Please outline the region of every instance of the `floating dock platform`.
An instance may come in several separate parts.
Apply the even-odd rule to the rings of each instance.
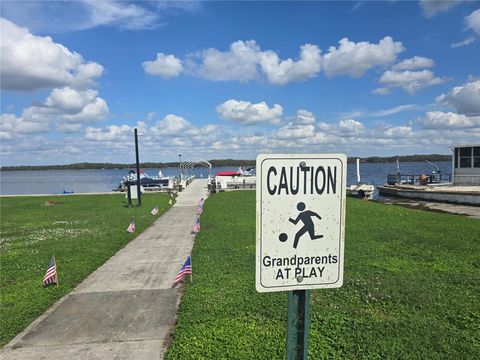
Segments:
[[[480,206],[480,186],[460,186],[444,185],[440,186],[424,185],[398,184],[393,185],[388,185],[378,186],[379,195],[388,197],[389,196],[440,202],[456,203]]]

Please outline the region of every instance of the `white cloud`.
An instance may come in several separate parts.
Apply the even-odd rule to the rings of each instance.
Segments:
[[[62,123],[64,124],[60,124],[57,128],[60,132],[65,133],[75,133],[81,130],[82,126],[81,124],[68,124]]]
[[[328,77],[344,74],[348,74],[354,77],[360,77],[368,70],[374,67],[387,65],[395,61],[398,53],[405,51],[401,42],[394,42],[390,36],[386,36],[377,43],[361,42],[356,43],[344,38],[340,40],[338,48],[330,47],[327,53],[322,57],[319,47],[313,44],[305,44],[300,47],[300,53],[298,59],[289,58],[282,60],[274,50],[262,50],[255,40],[244,41],[239,40],[230,44],[228,51],[221,51],[211,48],[187,55],[184,60],[179,59],[172,55],[166,55],[159,53],[155,61],[148,61],[143,63],[146,72],[153,75],[160,75],[166,77],[178,76],[182,71],[213,81],[238,81],[243,82],[264,79],[269,83],[275,85],[283,85],[293,82],[300,82],[318,76],[323,67]],[[426,58],[416,57],[411,60],[412,64],[402,66],[418,66],[420,62],[425,66],[429,66],[433,61]]]
[[[201,127],[196,126],[184,118],[173,114],[167,114],[162,120],[158,121],[154,127],[150,129],[153,135],[164,138],[165,137],[175,138],[184,137],[194,138],[196,140],[200,140],[204,137],[207,137],[217,131],[217,126],[210,124],[205,125]]]
[[[274,138],[281,139],[302,139],[315,136],[315,127],[312,125],[301,125],[290,123],[273,132],[272,135]]]
[[[267,78],[270,83],[276,85],[283,85],[290,82],[296,82],[305,80],[316,76],[320,72],[321,66],[321,59],[320,50],[316,45],[306,44],[301,46],[301,50],[299,60],[295,61],[289,58],[285,60],[281,61],[276,53],[270,50],[259,53],[261,67]]]
[[[111,125],[106,127],[105,126],[105,130],[98,128],[88,127],[85,131],[85,139],[95,141],[102,142],[109,141],[107,142],[115,141],[126,140],[127,137],[132,137],[133,132],[133,128],[127,125],[123,125],[119,126],[115,125]]]
[[[102,25],[117,26],[125,29],[132,30],[151,29],[157,27],[158,15],[136,4],[130,4],[120,1],[111,1],[83,0],[83,4],[89,13],[89,24],[83,27],[93,27]]]
[[[421,68],[429,68],[434,66],[435,64],[433,60],[428,58],[418,56],[414,56],[413,58],[406,59],[397,64],[392,67],[393,70],[413,70]]]
[[[193,129],[194,127],[192,124],[182,117],[173,114],[169,114],[162,119],[163,120],[158,121],[155,127],[156,133],[163,136],[174,136],[179,137],[188,136],[187,132]]]
[[[43,37],[32,35],[26,28],[22,28],[5,19],[0,18],[0,26],[2,34],[1,49],[1,65],[2,88],[9,90],[23,90],[27,91],[65,85],[76,87],[85,87],[90,85],[103,73],[103,67],[95,62],[86,63],[80,54],[71,51],[62,45],[54,42],[50,37]]]
[[[382,129],[381,134],[379,137],[394,138],[394,139],[410,137],[413,133],[413,131],[412,127],[408,126],[391,126],[393,127],[389,127]]]
[[[390,36],[386,36],[376,44],[365,42],[360,42],[356,43],[344,38],[340,40],[338,48],[330,47],[328,51],[323,58],[323,67],[326,74],[330,77],[344,74],[348,74],[354,77],[360,77],[368,70],[376,66],[382,66],[387,65],[395,61],[398,53],[405,51],[401,42],[394,42]]]
[[[66,145],[62,150],[62,152],[69,154],[80,154],[82,153],[82,149],[78,148],[78,147]]]
[[[156,75],[160,76],[165,79],[178,76],[182,73],[183,69],[182,65],[181,60],[172,55],[166,55],[162,53],[157,53],[157,58],[153,61],[146,61],[142,63],[142,65],[146,73],[150,75]]]
[[[264,145],[266,141],[266,140],[265,136],[259,135],[249,135],[241,137],[241,142],[246,145],[252,146],[259,145]]]
[[[48,131],[48,123],[42,123],[26,121],[22,118],[17,118],[14,114],[5,114],[0,114],[0,130],[5,137],[5,139],[10,139],[14,136],[18,134],[40,133]]]
[[[258,55],[260,49],[254,40],[248,41],[237,41],[231,44],[228,52],[222,52],[213,48],[208,49],[198,53],[192,54],[187,58],[186,62],[190,69],[194,74],[209,80],[218,81],[230,81],[234,80],[241,81],[246,81],[256,79],[259,75],[257,71]],[[200,64],[195,63],[197,59],[200,59]]]
[[[150,121],[154,119],[157,114],[155,113],[157,112],[149,112],[146,117],[146,121]]]
[[[426,129],[442,129],[463,128],[480,127],[480,116],[474,116],[470,117],[465,115],[449,112],[433,111],[435,112],[427,112],[426,117],[418,120],[421,126]]]
[[[79,131],[84,123],[94,122],[105,119],[109,114],[107,103],[101,98],[97,96],[98,92],[95,90],[78,91],[68,87],[58,89],[54,89],[42,104],[30,106],[24,109],[20,117],[10,114],[1,114],[1,131],[3,140],[10,140],[16,137],[17,134],[24,134],[46,132],[50,130],[50,126],[54,124],[58,131],[65,133],[70,133]]]
[[[13,134],[10,132],[8,132],[1,130],[1,124],[0,126],[0,140],[5,141],[12,140],[13,138]],[[5,146],[2,147],[5,148]]]
[[[217,125],[209,124],[198,129],[197,134],[198,135],[209,135],[217,131],[218,130],[218,126]]]
[[[365,130],[365,126],[360,122],[356,120],[352,119],[347,119],[345,120],[341,120],[338,125],[338,129],[339,129],[341,133],[348,136],[349,135],[354,136],[352,135],[357,135]]]
[[[359,110],[355,110],[348,112],[343,112],[338,114],[338,117],[343,118],[360,118],[379,117],[383,117],[393,115],[402,112],[419,109],[421,106],[413,104],[405,104],[403,105],[399,105],[391,108],[373,111]]]
[[[137,128],[142,135],[141,140],[141,148],[147,158],[152,154],[158,155],[159,153],[166,152],[165,156],[171,155],[172,148],[176,148],[175,152],[181,151],[182,156],[190,152],[192,156],[198,157],[200,149],[208,147],[219,138],[219,130],[217,126],[212,124],[207,124],[200,127],[193,124],[184,118],[180,116],[172,114],[168,114],[163,119],[158,121],[154,126],[150,127],[143,121],[139,121],[135,126],[123,125],[110,125],[103,128],[99,128],[89,127],[85,130],[84,139],[90,142],[97,142],[95,148],[108,149],[102,143],[108,144],[111,152],[112,148],[128,148],[132,146],[133,134],[134,127]],[[161,145],[160,149],[158,146],[159,142]]]
[[[301,109],[297,111],[297,113],[295,119],[298,124],[305,125],[314,124],[316,119],[315,118],[314,114],[312,112],[302,109]]]
[[[320,49],[315,45],[309,44],[305,44],[300,47],[300,53],[298,61],[290,58],[283,60],[280,59],[277,53],[271,50],[262,51],[260,47],[255,40],[243,41],[239,40],[230,44],[229,50],[225,52],[212,48],[188,55],[185,62],[188,71],[194,75],[202,77],[208,80],[217,81],[239,81],[244,82],[252,80],[260,79],[264,76],[269,83],[276,85],[284,85],[288,83],[302,81],[317,76],[321,69],[321,60]]]
[[[453,43],[449,46],[452,48],[457,48],[467,46],[474,42],[475,41],[475,37],[471,36],[469,36],[462,41],[457,43]]]
[[[389,88],[385,87],[380,87],[375,89],[371,92],[374,94],[381,95],[387,95],[391,93],[391,90]]]
[[[427,18],[431,18],[435,16],[439,13],[447,11],[464,0],[420,0],[420,6],[422,7],[424,14]]]
[[[378,117],[382,117],[392,115],[401,112],[413,109],[415,108],[415,105],[411,104],[405,104],[407,105],[402,105],[391,108],[390,109],[382,110],[372,113],[372,116]]]
[[[173,154],[181,153],[184,159],[204,158],[208,159],[223,157],[252,159],[260,152],[310,152],[314,149],[319,152],[328,152],[341,151],[350,154],[379,155],[405,153],[410,154],[427,149],[432,152],[445,150],[445,142],[472,142],[480,136],[480,118],[467,117],[456,114],[439,113],[440,122],[426,122],[424,128],[419,118],[416,123],[405,125],[384,124],[374,128],[369,128],[364,124],[351,118],[336,123],[300,124],[293,118],[291,122],[285,126],[273,130],[245,128],[236,128],[217,126],[210,124],[199,127],[179,116],[171,114],[165,116],[155,127],[148,127],[145,122],[139,122],[135,125],[144,135],[141,139],[143,161],[158,161],[158,156],[167,161],[174,161]],[[0,129],[2,159],[16,159],[15,163],[33,164],[31,159],[41,159],[42,163],[58,163],[60,157],[64,162],[95,161],[124,162],[125,151],[133,151],[133,125],[111,125],[101,128],[87,127],[83,138],[73,137],[61,139],[49,139],[5,132]],[[166,129],[162,134],[157,128]],[[435,118],[429,113],[428,119]],[[183,137],[184,132],[191,134]],[[451,120],[443,118],[450,116]]]
[[[89,103],[80,111],[76,113],[72,114],[62,114],[60,118],[67,122],[73,123],[96,122],[105,119],[109,114],[109,110],[107,104],[103,98],[96,97],[93,101]]]
[[[227,120],[232,120],[244,124],[255,124],[263,122],[272,121],[282,116],[283,110],[282,106],[276,104],[271,108],[264,102],[256,103],[256,104],[249,102],[230,99],[219,105],[216,109],[220,117]]]
[[[171,14],[177,14],[183,12],[190,12],[194,13],[203,6],[201,1],[135,1],[113,0],[79,0],[75,1],[62,1],[61,6],[53,5],[51,1],[21,1],[21,6],[18,5],[18,1],[2,1],[2,16],[18,24],[29,27],[32,32],[47,34],[86,30],[92,28],[102,26],[114,27],[123,30],[147,30],[156,28],[165,24],[167,17]]]
[[[312,137],[306,138],[301,144],[304,148],[306,152],[309,152],[312,145],[326,145],[335,144],[335,148],[328,149],[328,151],[336,151],[339,145],[344,144],[346,140],[344,138],[335,136],[335,135],[323,133],[317,133]],[[298,146],[300,144],[288,144],[293,148]]]
[[[77,113],[90,103],[95,100],[98,94],[98,91],[90,89],[85,91],[78,91],[68,87],[60,88],[53,89],[51,93],[47,98],[44,104],[48,107],[53,108],[64,111],[67,113]]]
[[[476,115],[480,115],[480,80],[476,80],[453,88],[450,92],[446,94],[442,94],[435,99],[439,103],[453,107],[457,113],[472,116]]]
[[[90,89],[83,91],[75,90],[65,86],[64,88],[54,89],[43,104],[36,105],[24,108],[20,117],[11,114],[1,114],[1,131],[3,140],[11,140],[19,134],[37,133],[49,131],[50,125],[55,125],[57,130],[64,133],[70,133],[79,131],[84,123],[94,122],[102,120],[109,115],[109,110],[105,100],[97,96],[98,92]]]
[[[379,81],[384,87],[374,90],[374,93],[379,94],[386,94],[390,89],[397,88],[401,88],[407,92],[412,94],[421,89],[430,86],[442,83],[445,80],[434,76],[433,72],[429,70],[413,71],[408,70],[404,71],[398,71],[388,70],[384,72]]]
[[[43,104],[29,107],[23,110],[22,116],[26,121],[41,122],[81,123],[96,122],[105,119],[109,114],[109,110],[105,100],[97,96],[98,92],[94,90],[79,91],[65,86],[64,88],[54,89]]]
[[[335,123],[330,123],[322,122],[317,125],[318,132],[324,136],[329,136],[331,141],[343,141],[343,138],[347,138],[364,137],[368,132],[368,130],[362,122],[352,119],[345,119]],[[325,139],[323,136],[321,139]]]
[[[478,9],[474,11],[469,15],[465,17],[465,22],[467,26],[467,28],[471,29],[478,35],[480,35],[480,9]]]

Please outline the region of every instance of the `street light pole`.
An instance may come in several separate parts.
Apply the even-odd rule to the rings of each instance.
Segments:
[[[179,183],[180,185],[181,179],[181,154],[179,154],[179,181],[178,179]]]
[[[134,131],[135,144],[136,162],[137,183],[137,191],[138,203],[138,207],[141,207],[141,192],[140,185],[141,187],[140,176],[140,171],[139,156],[138,141],[138,137],[137,128],[135,128]]]

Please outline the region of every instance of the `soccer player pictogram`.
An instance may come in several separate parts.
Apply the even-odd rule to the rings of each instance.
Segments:
[[[289,221],[296,225],[300,220],[304,225],[297,232],[294,241],[293,246],[296,250],[301,235],[302,237],[307,231],[312,241],[313,240],[323,238],[323,235],[315,235],[315,227],[312,218],[316,217],[321,220],[321,216],[315,212],[310,210],[305,211],[306,205],[302,202],[297,203],[297,210],[300,211],[296,219],[289,218]],[[278,238],[283,242],[287,240],[287,235],[283,232]]]

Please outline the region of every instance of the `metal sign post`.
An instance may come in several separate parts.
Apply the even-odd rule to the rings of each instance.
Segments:
[[[287,359],[306,359],[308,346],[309,301],[311,289],[334,288],[342,287],[343,281],[345,205],[346,179],[346,156],[342,154],[266,154],[257,156],[256,237],[256,288],[258,292],[289,291],[288,302]]]
[[[127,190],[128,206],[129,208],[132,207],[132,201],[131,190],[131,186],[129,183],[127,186]]]
[[[310,290],[296,290],[288,292],[288,309],[287,332],[286,360],[301,360],[308,359],[308,332],[309,324],[310,302]]]

